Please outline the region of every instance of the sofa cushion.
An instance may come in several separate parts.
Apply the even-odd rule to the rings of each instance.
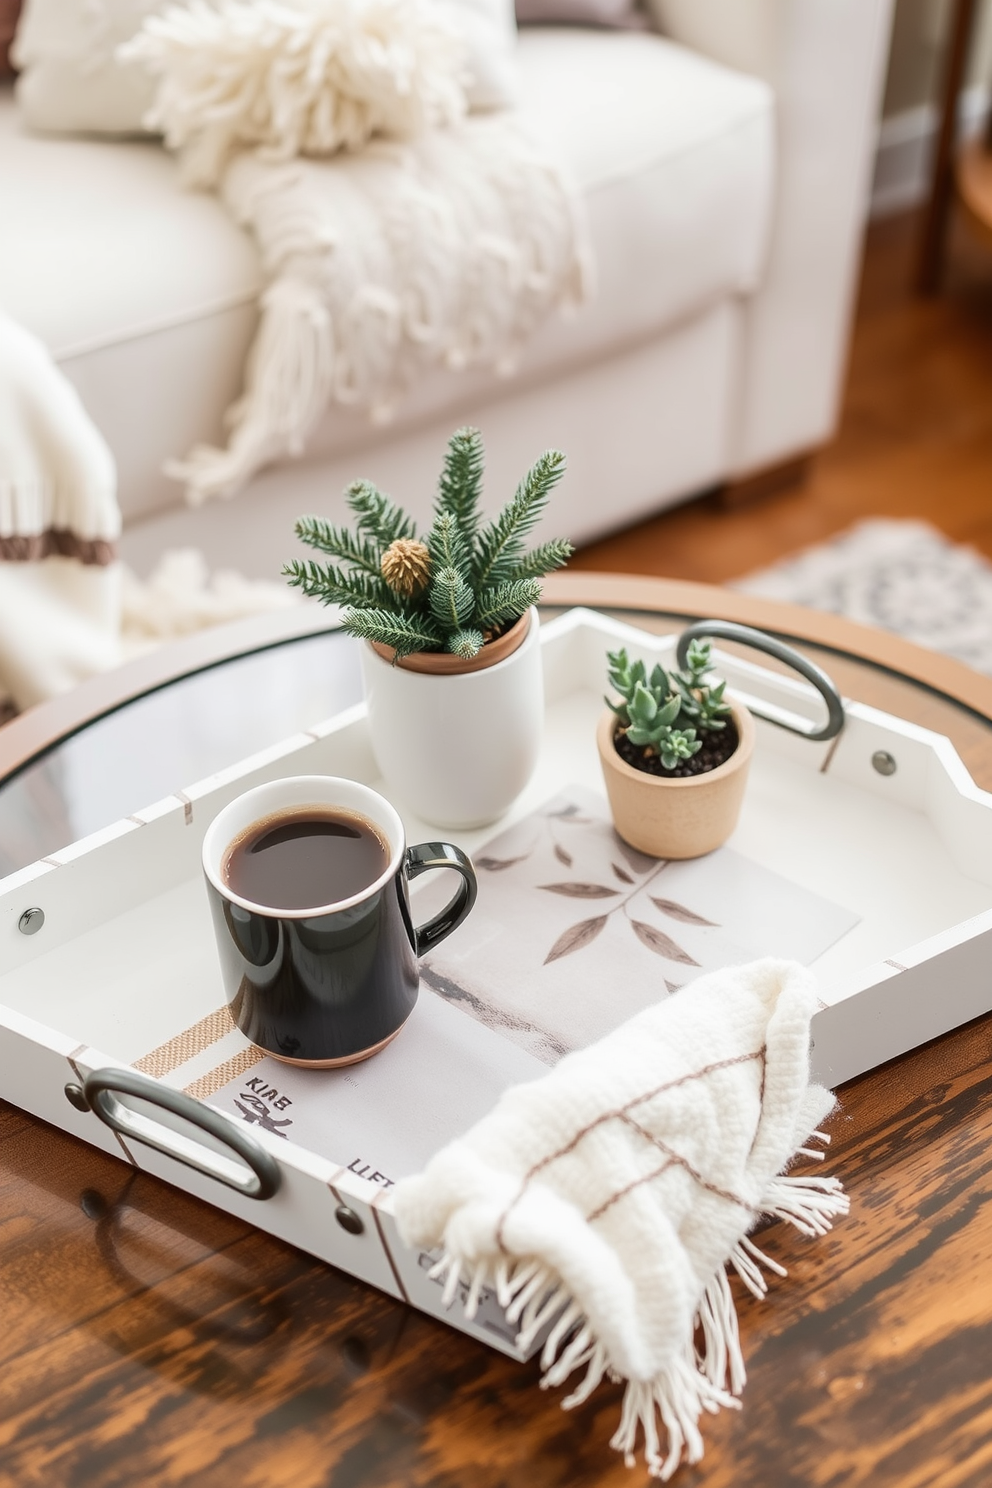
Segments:
[[[21,72],[16,95],[32,128],[58,132],[90,132],[129,136],[144,133],[143,117],[152,105],[157,81],[139,63],[120,64],[115,49],[136,35],[147,17],[164,11],[174,0],[27,0],[12,53]],[[470,79],[467,91],[470,107],[480,109],[504,106],[516,98],[517,82],[514,66],[515,27],[512,0],[439,0],[465,38]]]
[[[213,197],[186,193],[177,184],[171,160],[156,145],[31,138],[21,129],[11,97],[0,96],[0,189],[8,225],[0,236],[0,284],[8,311],[43,338],[73,378],[120,462],[122,503],[128,518],[178,500],[178,492],[160,474],[161,461],[205,437],[220,438],[219,410],[237,392],[260,276],[253,245]],[[658,335],[727,297],[747,294],[759,281],[771,212],[774,175],[772,94],[764,83],[727,71],[655,35],[534,27],[519,36],[523,105],[572,174],[586,210],[597,267],[598,294],[575,318],[546,325],[527,349],[518,376],[538,381]],[[409,425],[479,398],[496,381],[492,374],[437,372],[401,408],[397,423]],[[362,414],[334,409],[314,438],[313,454],[369,443],[376,437]]]

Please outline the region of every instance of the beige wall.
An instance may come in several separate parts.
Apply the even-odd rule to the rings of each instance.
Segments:
[[[949,31],[954,0],[897,0],[884,110],[885,117],[937,100],[941,84],[943,51]],[[980,0],[980,10],[969,70],[969,82],[992,83],[992,0]]]

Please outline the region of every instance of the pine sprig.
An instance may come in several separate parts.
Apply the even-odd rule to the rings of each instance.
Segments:
[[[349,634],[359,639],[378,642],[394,649],[399,658],[418,651],[437,651],[444,648],[445,639],[439,628],[432,624],[429,617],[404,615],[380,608],[358,608],[348,611],[342,621],[342,627]]]
[[[439,482],[436,509],[437,516],[451,515],[467,550],[471,551],[478,527],[484,465],[484,450],[481,435],[477,429],[466,427],[455,431],[449,442]]]
[[[431,613],[446,632],[458,632],[471,617],[475,604],[475,597],[467,582],[454,566],[436,570],[430,589],[429,602]]]
[[[518,618],[540,600],[541,586],[537,577],[510,580],[483,591],[478,597],[474,618],[476,624],[484,631],[490,631],[510,620]]]
[[[432,555],[432,563],[436,562],[439,566],[456,570],[467,584],[471,579],[471,546],[461,531],[453,513],[437,513],[434,525],[427,537],[427,545]]]
[[[356,515],[356,529],[369,537],[374,544],[383,549],[398,538],[415,538],[416,531],[414,522],[371,482],[366,480],[357,480],[347,488],[346,495],[349,507]]]
[[[468,628],[454,634],[449,638],[447,646],[449,653],[453,654],[464,660],[470,660],[482,649],[485,639],[481,631],[473,628]]]
[[[525,553],[525,538],[537,522],[555,485],[564,473],[564,455],[549,451],[531,468],[504,509],[487,525],[479,526],[484,456],[479,430],[464,428],[452,435],[439,481],[430,533],[418,540],[414,522],[370,481],[358,480],[344,494],[355,520],[353,529],[338,527],[316,516],[301,517],[295,527],[300,541],[335,561],[324,563],[294,559],[283,568],[288,583],[324,603],[345,605],[344,629],[353,636],[392,647],[400,658],[416,651],[444,651],[468,659],[540,600],[540,577],[565,563],[573,550],[565,539],[552,539]]]
[[[538,546],[519,560],[516,566],[514,576],[519,578],[540,577],[565,565],[574,552],[574,546],[566,539],[553,539]]]
[[[382,578],[362,572],[346,572],[331,565],[321,565],[313,561],[291,560],[282,570],[289,584],[300,589],[308,598],[314,598],[327,605],[341,604],[363,608],[385,606],[396,599]]]
[[[492,523],[482,530],[476,544],[473,579],[477,591],[513,577],[522,556],[523,540],[538,520],[554,487],[565,472],[565,458],[561,451],[545,452],[531,468],[520,483],[513,498]]]
[[[368,540],[359,540],[349,529],[336,527],[315,515],[299,518],[295,525],[295,532],[300,541],[308,546],[375,576],[380,576],[380,554],[376,545]]]

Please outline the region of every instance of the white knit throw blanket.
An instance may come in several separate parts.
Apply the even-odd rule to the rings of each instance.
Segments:
[[[268,283],[261,299],[261,323],[247,363],[244,395],[227,414],[231,432],[227,450],[199,447],[168,471],[186,483],[190,500],[235,493],[264,463],[299,452],[331,402],[367,411],[374,421],[388,421],[398,400],[431,369],[483,366],[510,373],[522,347],[550,312],[582,300],[588,281],[588,256],[574,199],[557,164],[514,111],[461,118],[465,96],[457,91],[458,63],[429,6],[406,7],[387,0],[293,0],[286,5],[200,7],[159,16],[121,53],[162,75],[151,119],[184,154],[198,179],[213,182],[237,222],[253,231]],[[365,28],[403,27],[406,40],[392,62],[369,75]],[[198,47],[210,48],[210,73],[197,60]]]
[[[699,1414],[735,1404],[746,1379],[727,1267],[760,1299],[768,1290],[762,1269],[786,1273],[747,1237],[761,1214],[787,1220],[808,1236],[824,1234],[849,1205],[835,1177],[782,1175],[797,1152],[821,1156],[804,1146],[834,1103],[830,1093],[808,1081],[809,1029],[817,1003],[811,974],[795,963],[766,960],[712,974],[632,1019],[599,1043],[565,1058],[544,1079],[508,1091],[489,1115],[432,1159],[423,1174],[397,1185],[394,1205],[401,1234],[411,1246],[444,1248],[434,1274],[445,1277],[449,1303],[461,1282],[469,1281],[467,1313],[473,1315],[483,1287],[493,1286],[525,1349],[547,1331],[541,1358],[545,1385],[558,1385],[579,1368],[586,1374],[562,1404],[568,1409],[586,1399],[605,1375],[627,1380],[621,1422],[612,1444],[632,1462],[640,1427],[650,1474],[668,1479],[684,1455],[693,1463],[703,1455]]]
[[[247,580],[232,572],[208,573],[202,556],[192,549],[164,554],[149,581],[141,581],[115,559],[121,523],[114,458],[72,386],[39,339],[0,311],[0,718],[47,700],[159,641],[229,620],[298,603],[286,585]]]

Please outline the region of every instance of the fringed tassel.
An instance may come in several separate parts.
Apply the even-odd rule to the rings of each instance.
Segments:
[[[634,1466],[639,1427],[643,1431],[645,1461],[649,1474],[664,1481],[670,1479],[684,1456],[691,1465],[704,1456],[704,1444],[697,1420],[703,1411],[714,1414],[722,1407],[739,1408],[739,1401],[714,1384],[698,1370],[693,1358],[678,1358],[650,1382],[629,1381],[624,1396],[620,1425],[610,1445],[623,1454],[627,1466]],[[667,1452],[663,1457],[657,1423],[659,1415],[667,1435]]]
[[[809,1237],[825,1235],[829,1230],[833,1219],[849,1212],[849,1200],[838,1179],[831,1177],[805,1176],[779,1176],[770,1181],[762,1197],[761,1208],[766,1214],[789,1222]]]
[[[165,473],[186,483],[188,501],[195,506],[211,496],[231,496],[261,465],[283,454],[301,454],[307,437],[329,404],[334,382],[335,348],[331,317],[318,291],[303,280],[282,277],[274,282],[261,298],[262,322],[248,360],[245,394],[228,413],[233,433],[226,451],[199,445],[184,462],[169,462]]]
[[[716,1270],[702,1293],[694,1324],[702,1345],[697,1348],[694,1335],[686,1341],[685,1350],[649,1381],[627,1379],[620,1424],[610,1444],[633,1466],[640,1432],[648,1474],[667,1482],[684,1457],[691,1464],[700,1461],[705,1450],[698,1422],[702,1412],[715,1413],[722,1407],[737,1408],[746,1379],[736,1308],[725,1267]],[[586,1373],[561,1405],[570,1410],[588,1399],[605,1375],[618,1379],[605,1348],[559,1275],[536,1259],[467,1262],[446,1252],[428,1274],[444,1280],[443,1304],[450,1305],[466,1272],[471,1275],[465,1307],[467,1317],[475,1316],[484,1287],[492,1285],[509,1322],[518,1324],[517,1345],[526,1352],[546,1327],[551,1326],[541,1352],[542,1388],[558,1387],[580,1368]],[[787,1221],[809,1236],[826,1234],[833,1218],[848,1211],[850,1201],[836,1178],[779,1176],[770,1181],[762,1198],[761,1211]],[[769,1292],[765,1272],[786,1276],[786,1269],[744,1235],[734,1247],[727,1261],[758,1301]],[[663,1453],[659,1417],[668,1440]]]

